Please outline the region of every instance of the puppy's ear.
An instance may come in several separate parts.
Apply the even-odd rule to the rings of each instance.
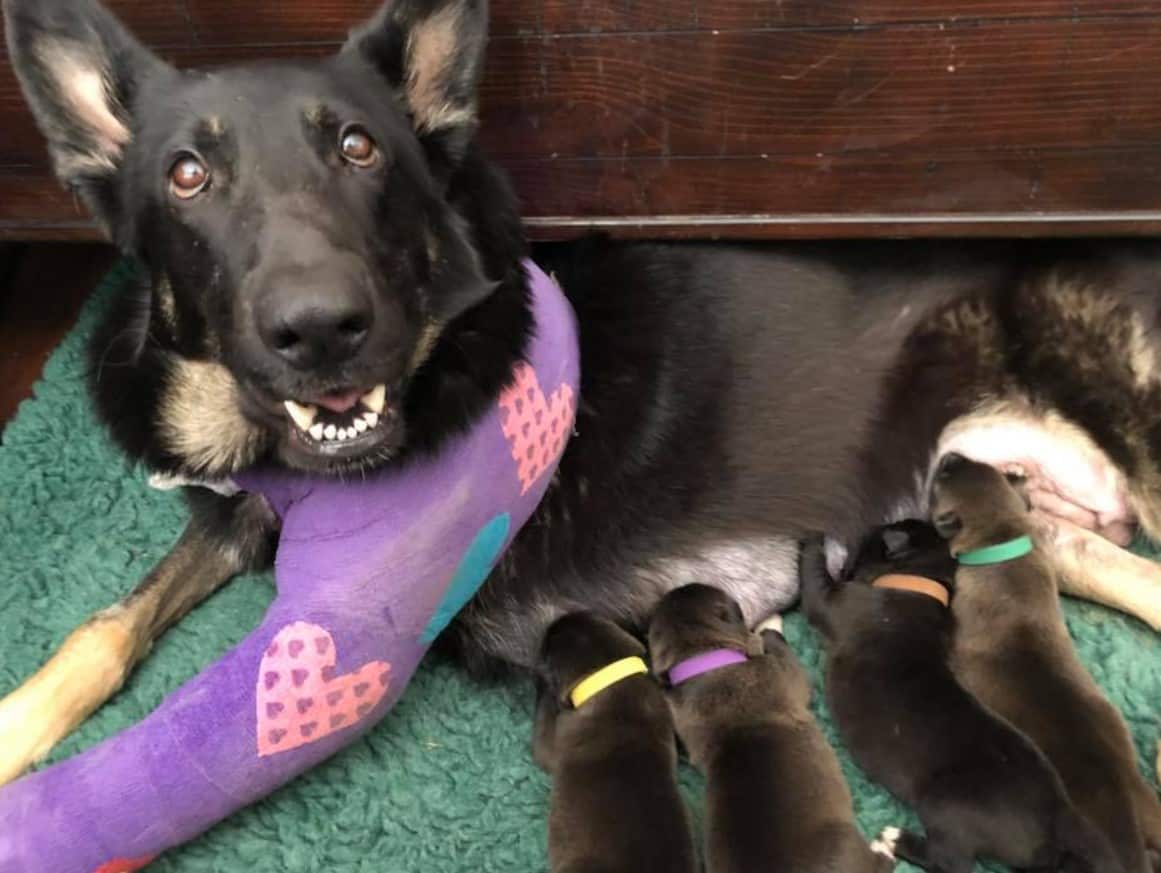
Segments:
[[[438,176],[443,175],[459,163],[477,127],[477,91],[484,60],[488,23],[487,0],[389,0],[367,24],[353,32],[342,52],[360,57],[377,70],[397,92]]]
[[[911,539],[908,533],[902,530],[894,529],[888,529],[883,531],[882,539],[885,551],[885,557],[889,559],[895,559],[899,557],[901,553],[909,549],[911,545]]]
[[[1004,476],[1006,481],[1021,498],[1024,503],[1026,511],[1030,512],[1034,506],[1028,493],[1027,482],[1027,477],[1016,473],[1005,473]]]
[[[933,524],[939,534],[946,539],[951,539],[963,528],[962,520],[959,515],[952,511],[945,511],[933,517]]]
[[[58,178],[78,194],[111,237],[120,212],[117,181],[133,132],[134,102],[143,82],[151,76],[173,75],[173,70],[147,50],[96,0],[2,0],[9,56],[40,131],[45,135]]]

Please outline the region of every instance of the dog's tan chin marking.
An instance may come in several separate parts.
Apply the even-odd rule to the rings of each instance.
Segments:
[[[119,690],[132,667],[144,654],[148,644],[132,613],[121,607],[115,607],[97,615],[71,633],[50,660],[18,688],[0,701],[0,785],[10,782],[48,755],[52,748],[104,702]]]
[[[211,474],[223,474],[245,467],[255,460],[266,438],[262,429],[247,420],[241,412],[238,385],[225,366],[212,362],[180,360],[176,363],[170,372],[160,409],[160,430],[167,449],[182,458],[191,470]]]

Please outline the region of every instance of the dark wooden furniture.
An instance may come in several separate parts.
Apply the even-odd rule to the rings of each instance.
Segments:
[[[484,141],[515,178],[531,231],[541,237],[569,236],[590,225],[641,236],[808,236],[1151,233],[1161,230],[1161,0],[493,0],[493,37],[483,97]],[[179,65],[206,65],[265,55],[308,54],[333,50],[349,26],[371,12],[379,0],[111,0],[113,6],[144,40]],[[9,69],[0,57],[0,239],[91,238],[94,230],[75,204],[48,176],[42,143],[31,125]]]

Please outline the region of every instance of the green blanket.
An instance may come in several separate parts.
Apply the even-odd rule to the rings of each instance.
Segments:
[[[156,861],[150,870],[246,873],[502,871],[544,871],[548,780],[531,762],[529,747],[532,689],[527,680],[485,686],[468,679],[452,664],[432,658],[423,667],[401,703],[380,726],[339,756],[260,804],[229,819],[201,839]],[[129,469],[95,424],[84,391],[84,340],[123,272],[114,272],[84,311],[78,326],[53,356],[36,391],[4,433],[0,454],[0,695],[12,689],[41,662],[78,622],[121,597],[166,551],[184,523],[181,499],[148,489],[142,471]],[[237,579],[169,632],[119,695],[55,751],[54,761],[75,753],[141,719],[171,691],[243,637],[258,621],[274,592],[269,575]],[[1161,704],[1161,641],[1143,624],[1091,604],[1067,603],[1069,625],[1084,660],[1132,725],[1144,772],[1151,772]],[[844,756],[860,824],[869,837],[886,825],[914,822],[909,813],[868,782]],[[798,614],[787,619],[786,637],[817,679],[820,655],[816,638]],[[695,812],[699,806],[699,778],[683,765],[682,782]],[[832,741],[836,738],[816,693],[816,709]]]

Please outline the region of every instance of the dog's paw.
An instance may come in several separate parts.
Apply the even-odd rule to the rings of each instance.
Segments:
[[[899,841],[902,832],[900,828],[891,826],[884,828],[877,839],[870,844],[871,850],[877,854],[883,855],[893,861],[896,860],[895,851]]]

